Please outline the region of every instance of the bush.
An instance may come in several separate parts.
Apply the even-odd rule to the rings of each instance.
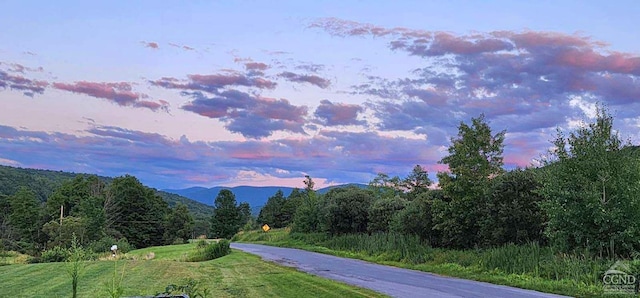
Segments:
[[[209,242],[205,239],[201,239],[199,240],[198,240],[196,245],[198,249],[202,249],[208,246],[209,244]]]
[[[187,258],[187,261],[194,262],[206,261],[211,260],[225,256],[231,252],[230,245],[230,241],[226,240],[221,240],[217,242],[210,243],[202,248],[199,242],[198,247],[196,252]]]
[[[68,249],[57,246],[43,252],[42,253],[40,257],[40,262],[46,263],[49,262],[65,262],[68,258],[70,256],[70,252]]]
[[[118,240],[109,236],[107,236],[93,242],[89,246],[90,250],[96,253],[101,253],[110,252],[111,246],[113,245],[117,245],[119,253],[126,253],[130,251],[135,248],[130,244],[129,244],[126,238],[122,238]]]

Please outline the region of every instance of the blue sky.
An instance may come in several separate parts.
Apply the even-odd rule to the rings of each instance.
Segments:
[[[556,128],[571,129],[593,116],[595,102],[606,103],[613,112],[621,135],[637,144],[640,138],[640,44],[634,33],[640,5],[633,1],[244,1],[229,2],[191,1],[185,4],[151,1],[90,3],[85,1],[3,1],[0,5],[0,155],[0,164],[109,175],[134,174],[150,186],[161,188],[227,185],[274,185],[301,186],[304,175],[312,175],[319,185],[369,181],[379,172],[404,176],[417,164],[425,166],[432,175],[447,168],[438,164],[461,122],[484,113],[495,131],[506,129],[505,165],[511,167],[529,165],[548,150]]]

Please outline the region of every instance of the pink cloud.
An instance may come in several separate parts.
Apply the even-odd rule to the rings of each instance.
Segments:
[[[123,82],[110,83],[102,82],[94,82],[80,81],[72,84],[62,83],[57,82],[52,84],[54,88],[79,94],[82,94],[97,98],[105,99],[120,106],[127,106],[147,108],[154,111],[161,110],[168,111],[168,102],[164,101],[155,102],[147,100],[141,100],[148,98],[148,95],[141,93],[134,92],[131,83]]]
[[[195,90],[204,91],[212,93],[217,93],[219,89],[231,86],[236,86],[255,87],[261,89],[274,89],[278,85],[274,82],[263,78],[251,76],[251,77],[241,74],[232,73],[230,74],[216,74],[210,75],[192,74],[187,76],[189,81],[184,82],[172,77],[164,77],[158,80],[149,82],[153,85],[171,89]]]
[[[315,110],[315,116],[320,119],[323,124],[331,126],[336,125],[357,125],[364,124],[364,122],[357,120],[357,115],[365,110],[362,106],[354,104],[334,103],[328,100],[322,100],[319,107]]]
[[[269,67],[267,64],[259,62],[249,62],[245,63],[245,69],[250,70],[259,70],[263,71],[269,68]]]
[[[281,72],[278,76],[292,82],[301,83],[308,83],[316,86],[320,88],[325,89],[329,87],[332,83],[327,79],[323,78],[316,75],[303,75],[290,72]]]
[[[158,49],[159,48],[159,44],[155,42],[148,42],[142,41],[141,43],[146,47],[154,49]]]
[[[132,92],[132,84],[125,82],[110,83],[79,81],[72,84],[60,83],[54,83],[53,87],[57,89],[63,90],[75,93],[83,94],[98,98],[106,99],[122,106],[128,106],[133,104],[143,96],[139,93]]]

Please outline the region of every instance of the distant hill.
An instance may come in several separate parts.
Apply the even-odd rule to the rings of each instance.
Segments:
[[[24,186],[34,191],[39,199],[43,202],[64,182],[72,179],[79,175],[90,176],[89,174],[74,173],[59,171],[19,168],[0,165],[0,194],[11,195],[18,191],[20,187]],[[179,202],[184,203],[194,217],[202,219],[211,217],[214,209],[208,204],[204,204],[186,197],[173,193],[156,190],[157,194],[165,200],[171,208]],[[112,177],[97,176],[100,180],[106,183],[110,183],[113,179]]]
[[[194,187],[182,189],[164,189],[163,191],[180,195],[205,204],[212,205],[220,190],[227,189],[233,192],[238,202],[247,202],[251,206],[254,213],[259,212],[260,208],[265,204],[269,197],[273,196],[279,189],[284,193],[285,197],[290,195],[294,188],[288,187],[279,187],[275,186],[263,187],[241,186],[235,187],[214,187],[210,188],[200,187]],[[346,184],[342,185],[332,186],[317,190],[317,192],[323,194],[334,188],[353,186],[364,188],[368,186],[364,184]]]

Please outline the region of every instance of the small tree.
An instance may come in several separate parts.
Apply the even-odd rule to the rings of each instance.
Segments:
[[[85,267],[84,258],[85,260],[85,253],[83,249],[80,245],[77,237],[73,233],[70,255],[67,261],[67,272],[72,280],[72,297],[75,298],[77,297],[77,289],[79,278],[83,271]]]
[[[305,188],[302,194],[302,201],[296,210],[293,221],[294,223],[293,229],[297,232],[315,232],[320,231],[321,225],[321,213],[322,211],[320,198],[319,200],[314,189],[315,185],[311,177],[307,175],[304,180]]]

